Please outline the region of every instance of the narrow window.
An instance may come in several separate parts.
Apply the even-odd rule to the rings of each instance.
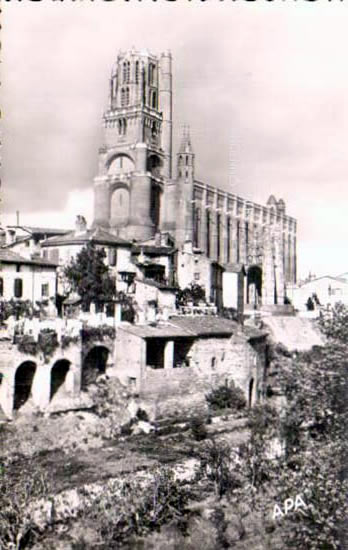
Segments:
[[[208,210],[206,217],[206,253],[209,258],[210,255],[210,213]]]
[[[139,61],[136,61],[135,68],[135,83],[138,84],[139,84]]]
[[[127,65],[125,61],[123,64],[123,82],[126,83],[127,79]]]
[[[231,221],[229,216],[227,219],[227,263],[230,263],[230,247]]]
[[[125,106],[125,90],[123,87],[121,90],[121,106]]]
[[[219,213],[217,216],[217,257],[218,261],[220,260],[221,250],[221,216]]]
[[[4,285],[3,278],[0,278],[0,295],[2,298],[4,291]]]
[[[130,62],[127,62],[126,71],[126,80],[128,84],[130,81]]]
[[[48,297],[49,295],[49,284],[47,283],[45,283],[41,285],[41,296],[44,297]]]
[[[14,296],[17,298],[21,298],[23,294],[23,283],[22,279],[18,278],[17,277],[14,281]]]
[[[156,91],[153,91],[152,94],[152,108],[154,108],[154,110],[157,106],[157,96]]]
[[[129,104],[130,96],[130,92],[128,86],[126,89],[126,95],[125,104],[127,105]]]
[[[241,262],[240,261],[240,221],[237,221],[237,263]]]

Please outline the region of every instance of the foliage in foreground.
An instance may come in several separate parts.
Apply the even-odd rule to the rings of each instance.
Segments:
[[[212,390],[206,395],[206,399],[210,407],[214,410],[223,409],[227,408],[235,411],[239,411],[246,407],[246,400],[243,391],[238,387],[237,387],[232,380],[229,384],[223,384]]]
[[[98,307],[114,298],[115,294],[115,280],[110,276],[108,267],[104,262],[106,255],[104,249],[99,249],[92,243],[88,243],[70,263],[64,270],[64,276],[69,283],[73,291],[77,292],[81,298],[83,311],[88,311],[91,303],[96,303]]]

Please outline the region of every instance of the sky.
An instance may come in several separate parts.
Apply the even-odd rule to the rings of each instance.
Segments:
[[[348,74],[346,56],[348,49],[348,3],[298,0],[267,2],[178,0],[174,2],[80,0],[31,2],[2,2],[1,88],[0,92],[2,149],[1,223],[15,224],[18,210],[21,224],[72,228],[77,214],[83,214],[90,224],[93,220],[93,179],[97,174],[98,149],[102,144],[101,116],[107,104],[109,76],[119,50],[146,48],[156,55],[170,48],[173,58],[174,119],[174,143],[177,150],[183,125],[189,124],[196,158],[196,178],[264,205],[270,194],[285,200],[287,213],[298,220],[298,265],[301,278],[309,273],[337,275],[348,270],[347,245],[348,162],[347,158],[348,128]]]

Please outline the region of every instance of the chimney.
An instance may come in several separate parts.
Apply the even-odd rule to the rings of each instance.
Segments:
[[[87,228],[87,223],[85,218],[83,217],[85,216],[77,215],[75,223],[75,234],[77,234],[85,232]]]

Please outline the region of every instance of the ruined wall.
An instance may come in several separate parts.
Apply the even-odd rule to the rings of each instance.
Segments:
[[[143,370],[140,388],[140,398],[152,401],[155,405],[157,418],[161,417],[200,413],[207,409],[205,395],[213,388],[232,381],[243,390],[246,400],[254,403],[261,393],[265,363],[264,350],[261,345],[257,350],[247,342],[244,336],[238,339],[215,338],[199,339],[194,343],[190,351],[190,366],[170,369],[154,369],[147,367]]]

